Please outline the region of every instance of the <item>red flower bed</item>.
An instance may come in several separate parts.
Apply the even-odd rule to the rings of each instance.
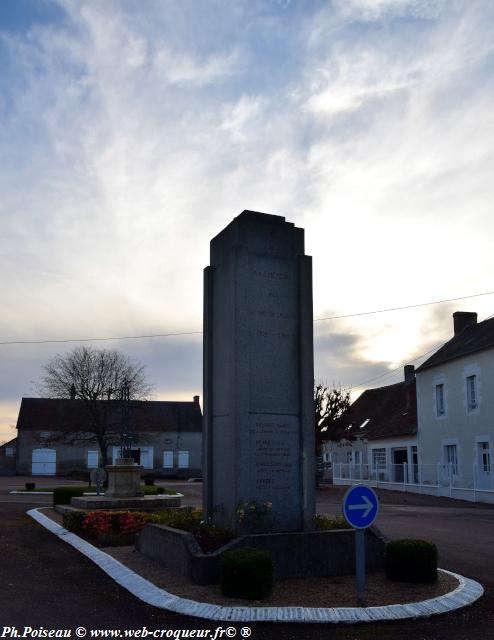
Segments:
[[[145,523],[145,519],[142,514],[129,512],[93,511],[87,514],[84,519],[82,525],[82,530],[89,538],[94,540],[101,545],[112,545],[133,544],[135,535],[141,531]]]

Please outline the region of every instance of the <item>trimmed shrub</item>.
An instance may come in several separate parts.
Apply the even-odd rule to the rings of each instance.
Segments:
[[[194,536],[199,545],[204,553],[210,553],[215,551],[231,541],[235,536],[232,531],[223,527],[210,523],[201,522],[198,528],[193,531]]]
[[[160,486],[161,487],[157,487],[156,492],[156,493],[160,495],[165,493],[165,489],[164,488]]]
[[[28,491],[34,491],[36,486],[34,482],[26,482],[25,485],[25,490]]]
[[[86,512],[82,511],[74,511],[70,512],[63,513],[63,527],[72,532],[77,534],[81,532],[82,528],[83,522],[86,516]]]
[[[225,552],[221,558],[221,590],[224,595],[251,600],[264,599],[272,593],[274,581],[274,568],[271,551],[252,548],[245,548]]]
[[[186,531],[191,532],[199,528],[203,518],[203,513],[201,509],[189,507],[182,508],[175,508],[164,510],[159,513],[159,524]]]
[[[53,505],[66,504],[70,504],[71,497],[82,496],[86,489],[83,487],[57,487],[53,489]]]
[[[332,530],[345,529],[351,529],[350,525],[346,521],[342,516],[331,517],[320,515],[315,515],[313,519],[315,530],[320,531]]]
[[[385,569],[387,577],[392,580],[419,583],[434,583],[437,579],[437,566],[438,556],[437,547],[432,543],[423,540],[415,539],[400,539],[389,542],[386,546],[385,551]]]

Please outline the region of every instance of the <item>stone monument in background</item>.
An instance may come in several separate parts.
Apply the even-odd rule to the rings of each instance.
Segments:
[[[261,516],[256,531],[300,531],[311,528],[315,506],[312,277],[311,258],[304,253],[304,231],[280,216],[244,211],[211,241],[210,266],[205,269],[204,314],[204,504],[206,517],[216,523],[244,531],[240,514],[255,515],[260,505],[269,509],[269,517]]]

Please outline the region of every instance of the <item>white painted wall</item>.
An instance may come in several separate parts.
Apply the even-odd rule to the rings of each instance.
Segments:
[[[417,396],[419,463],[430,466],[431,474],[440,474],[444,484],[449,472],[445,457],[445,445],[457,444],[458,471],[454,476],[454,481],[457,486],[474,487],[473,466],[474,462],[480,463],[476,483],[478,488],[492,488],[492,464],[494,460],[494,349],[489,349],[417,373]],[[469,411],[467,404],[467,377],[475,373],[478,378],[478,407]],[[436,416],[435,385],[440,382],[445,385],[445,415]],[[485,449],[479,450],[482,442],[488,443],[491,463],[490,473],[486,472],[482,464],[482,456],[485,460]]]

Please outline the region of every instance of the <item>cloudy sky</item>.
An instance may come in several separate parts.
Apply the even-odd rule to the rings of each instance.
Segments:
[[[314,317],[318,319],[473,295],[493,290],[494,182],[494,4],[488,0],[203,0],[1,0],[0,5],[0,342],[47,340],[201,331],[202,325],[202,270],[209,262],[209,240],[245,208],[277,214],[306,229],[306,252],[314,258]],[[453,310],[477,310],[480,320],[494,313],[494,295],[399,311],[314,322],[316,377],[359,389],[400,381],[403,367],[451,336]],[[93,343],[121,350],[146,365],[157,399],[187,399],[202,392],[202,335]],[[0,441],[12,437],[21,396],[32,396],[44,362],[76,344],[0,345]]]

